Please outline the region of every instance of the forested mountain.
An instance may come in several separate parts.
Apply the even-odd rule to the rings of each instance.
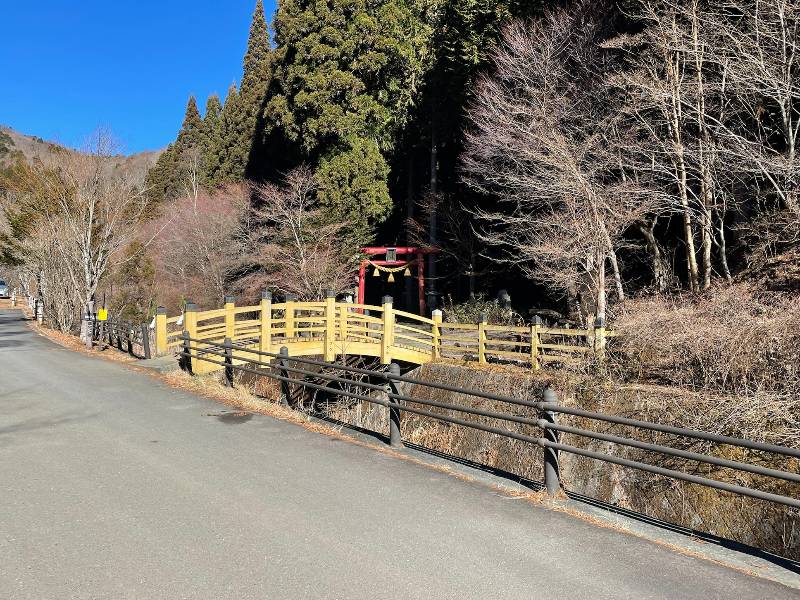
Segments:
[[[46,141],[40,137],[22,134],[9,127],[0,125],[0,167],[7,167],[13,164],[17,158],[21,158],[28,162],[47,160],[54,155],[67,154],[78,152],[55,142]],[[146,172],[154,165],[160,155],[160,151],[148,151],[125,156],[121,154],[109,157],[109,164],[127,171]]]
[[[262,4],[259,0],[253,17],[240,89],[232,85],[220,110],[217,97],[210,98],[202,120],[194,98],[189,100],[182,129],[150,175],[153,197],[159,201],[187,192],[187,182],[198,181],[209,187],[243,179],[276,182],[285,173],[303,163],[313,166],[318,185],[318,199],[331,219],[347,221],[355,246],[372,241],[378,226],[394,214],[390,243],[408,238],[402,219],[417,216],[432,194],[464,192],[455,169],[460,151],[464,111],[476,73],[485,65],[503,26],[510,18],[535,15],[537,2],[453,0],[351,0],[324,4],[291,0],[281,1],[272,21],[275,42],[271,47]]]
[[[605,313],[607,287],[616,303],[647,289],[701,291],[795,245],[798,230],[796,145],[798,133],[797,1],[789,0],[753,0],[700,3],[693,0],[638,0],[587,2],[488,0],[344,0],[326,3],[281,0],[272,21],[271,45],[260,1],[253,17],[241,89],[232,86],[221,109],[213,97],[202,120],[191,98],[182,131],[151,174],[156,199],[187,192],[186,181],[212,187],[241,179],[277,184],[282,176],[303,163],[313,169],[316,201],[328,222],[340,222],[354,247],[371,242],[431,244],[443,250],[429,271],[431,287],[444,286],[457,295],[475,289],[476,276],[486,289],[505,284],[492,278],[517,272],[570,300],[571,310]]]

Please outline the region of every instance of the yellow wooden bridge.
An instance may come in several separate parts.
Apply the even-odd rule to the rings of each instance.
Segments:
[[[328,362],[347,356],[377,357],[384,365],[396,360],[417,365],[443,359],[509,362],[535,369],[548,362],[570,363],[580,361],[583,354],[604,352],[606,338],[611,334],[601,327],[587,329],[553,328],[537,324],[522,327],[490,325],[483,320],[473,324],[443,322],[441,311],[434,311],[431,319],[392,308],[392,298],[385,297],[381,306],[338,302],[331,292],[324,301],[311,302],[288,299],[280,303],[273,303],[270,293],[264,293],[258,305],[236,306],[232,298],[227,298],[223,308],[199,312],[194,304],[188,304],[182,316],[169,317],[163,308],[158,309],[155,326],[155,346],[158,354],[180,351],[186,337],[194,341],[191,347],[202,349],[203,342],[220,343],[227,338],[240,347],[276,354],[281,347],[286,347],[290,356],[319,356]],[[192,359],[193,373],[203,373],[220,369],[220,365]]]

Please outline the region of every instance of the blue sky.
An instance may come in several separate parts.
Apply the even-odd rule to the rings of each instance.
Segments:
[[[138,0],[126,1],[92,0],[47,0],[40,2],[9,2],[2,8],[2,33],[0,37],[0,124],[73,147],[81,147],[86,137],[99,127],[110,128],[127,153],[160,148],[173,140],[182,120],[188,95],[195,94],[202,108],[208,95],[216,92],[223,98],[230,83],[241,78],[242,62],[255,0]],[[268,21],[274,12],[275,0],[264,1]]]

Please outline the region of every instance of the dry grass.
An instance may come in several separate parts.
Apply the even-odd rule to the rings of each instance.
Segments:
[[[652,297],[630,302],[614,325],[620,336],[619,340],[622,352],[615,354],[617,359],[614,364],[627,379],[663,383],[696,389],[752,395],[758,393],[788,394],[797,395],[800,391],[800,296],[775,293],[758,292],[748,285],[738,284],[714,290],[705,296]]]

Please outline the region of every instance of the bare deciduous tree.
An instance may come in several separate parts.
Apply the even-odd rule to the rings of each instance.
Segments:
[[[136,236],[146,205],[142,178],[118,166],[115,161],[116,147],[110,135],[104,132],[98,132],[93,135],[84,152],[58,151],[31,165],[21,165],[5,194],[5,211],[15,213],[18,222],[26,224],[16,232],[16,259],[27,272],[34,275],[49,314],[54,317],[54,324],[63,329],[71,328],[76,312],[93,301],[99,282],[112,266],[114,258]]]
[[[529,276],[561,291],[579,291],[588,286],[594,297],[590,307],[599,317],[606,314],[606,269],[610,267],[617,299],[624,300],[625,293],[617,256],[626,229],[645,216],[652,204],[651,195],[631,180],[620,177],[613,135],[617,132],[614,115],[601,97],[598,73],[603,73],[604,53],[598,46],[601,25],[590,2],[582,2],[568,11],[553,12],[535,23],[515,23],[505,30],[501,47],[494,55],[494,72],[481,80],[469,116],[472,128],[467,136],[463,167],[468,183],[479,190],[499,197],[502,210],[483,209],[477,215],[486,225],[480,234],[482,240],[504,252],[499,260],[516,263]]]
[[[253,213],[254,225],[251,235],[251,246],[255,254],[251,258],[258,270],[243,280],[243,286],[252,294],[257,290],[269,287],[285,292],[295,294],[302,299],[320,299],[328,289],[340,292],[352,287],[354,269],[357,264],[357,256],[353,250],[351,242],[342,236],[347,223],[326,221],[316,199],[317,183],[310,169],[301,166],[287,174],[281,185],[268,184],[257,187],[256,192],[259,207]]]
[[[162,215],[148,226],[145,236],[155,237],[153,248],[157,273],[157,285],[160,301],[171,308],[178,308],[185,300],[190,299],[202,305],[216,306],[222,300],[231,279],[241,266],[247,248],[250,187],[246,185],[228,185],[211,193],[199,188],[163,207]]]
[[[779,204],[784,214],[773,214],[775,222],[791,224],[799,219],[796,155],[800,123],[797,51],[800,26],[798,7],[790,0],[727,0],[706,4],[698,0],[645,0],[634,2],[633,15],[645,26],[638,36],[622,35],[603,45],[621,50],[626,67],[608,81],[626,93],[621,108],[630,127],[638,132],[632,144],[621,146],[622,163],[629,175],[662,192],[664,201],[655,215],[681,214],[688,283],[691,290],[708,289],[716,272],[731,282],[727,245],[728,213],[748,201],[754,209],[763,204]],[[778,228],[792,236],[797,227]],[[715,247],[718,267],[712,264]]]

